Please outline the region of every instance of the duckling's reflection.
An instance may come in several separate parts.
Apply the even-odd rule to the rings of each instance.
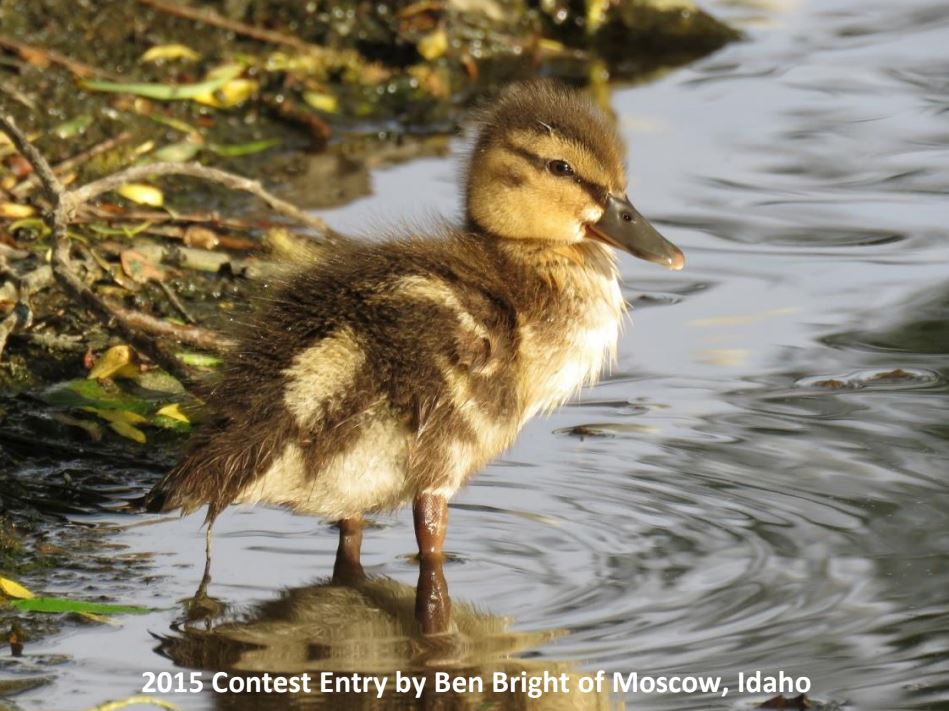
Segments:
[[[278,598],[259,604],[247,612],[230,614],[222,604],[207,595],[208,579],[203,580],[185,622],[174,626],[175,633],[163,637],[157,651],[179,666],[240,676],[310,674],[312,693],[286,694],[213,693],[215,709],[310,708],[387,708],[601,709],[612,708],[608,694],[580,693],[577,687],[580,674],[568,663],[517,657],[563,634],[558,630],[523,632],[510,630],[512,620],[479,611],[473,604],[461,601],[451,604],[441,559],[420,560],[419,582],[415,588],[385,577],[364,575],[357,557],[347,555],[359,546],[348,546],[342,534],[331,580],[284,591]],[[492,689],[493,674],[540,676],[546,671],[552,675],[565,674],[568,690],[536,696],[525,689],[511,692]],[[389,678],[381,698],[373,687],[366,693],[320,693],[318,678],[322,671],[339,675],[366,674]],[[434,673],[447,671],[452,677],[483,678],[483,690],[435,692]],[[393,689],[396,671],[427,679],[420,698]]]

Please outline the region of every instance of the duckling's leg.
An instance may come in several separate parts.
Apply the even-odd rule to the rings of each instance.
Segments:
[[[424,634],[434,634],[447,631],[451,609],[451,602],[443,570],[443,545],[447,527],[447,498],[436,494],[422,493],[416,497],[413,509],[415,530],[419,551],[420,570],[416,598],[416,617]]]
[[[362,538],[363,520],[361,516],[357,516],[340,520],[337,524],[339,531],[339,542],[334,566],[333,577],[334,582],[343,583],[352,582],[364,577],[360,559],[360,555]]]
[[[206,527],[206,542],[205,549],[206,557],[204,570],[200,584],[195,596],[196,599],[205,597],[207,589],[211,579],[210,573],[211,569],[212,539],[212,533],[213,521],[209,521]]]
[[[224,608],[223,602],[208,595],[207,590],[211,580],[212,526],[213,528],[213,519],[206,523],[206,544],[205,549],[206,557],[203,575],[197,590],[187,606],[186,615],[187,622],[196,622],[200,620],[208,620],[220,614]]]

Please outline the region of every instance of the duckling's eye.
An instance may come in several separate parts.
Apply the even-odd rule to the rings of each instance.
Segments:
[[[550,160],[547,165],[548,170],[554,175],[561,177],[569,177],[574,175],[574,171],[570,164],[562,160]]]

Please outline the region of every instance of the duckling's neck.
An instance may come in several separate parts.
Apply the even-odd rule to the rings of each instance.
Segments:
[[[501,251],[516,262],[536,273],[557,288],[579,293],[592,289],[588,296],[593,299],[602,298],[602,288],[619,280],[615,257],[611,249],[596,242],[588,241],[569,243],[559,241],[498,239]]]
[[[556,407],[572,396],[582,386],[596,381],[604,365],[614,360],[620,324],[625,307],[620,289],[615,259],[610,249],[595,242],[566,243],[540,240],[498,240],[494,244],[513,268],[508,273],[508,279],[518,284],[516,308],[520,340],[519,352],[523,371],[519,387],[519,401],[523,404],[525,417]]]

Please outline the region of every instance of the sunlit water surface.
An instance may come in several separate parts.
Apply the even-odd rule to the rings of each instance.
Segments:
[[[566,660],[574,671],[722,674],[731,682],[741,670],[807,675],[815,698],[859,709],[949,709],[949,387],[949,50],[949,6],[938,0],[825,0],[785,3],[710,3],[713,9],[748,27],[749,40],[644,86],[614,89],[613,105],[630,148],[632,200],[688,254],[688,268],[675,274],[625,257],[620,263],[633,313],[612,373],[572,405],[528,425],[516,445],[454,501],[447,546],[458,559],[445,567],[455,605],[507,618],[517,632],[565,630],[527,643],[534,661]],[[199,516],[126,529],[112,538],[133,553],[154,553],[148,580],[130,578],[125,589],[98,591],[164,611],[50,638],[31,652],[69,655],[52,685],[18,698],[24,708],[81,708],[138,691],[142,672],[176,669],[151,634],[176,636],[169,628],[198,582],[203,555]],[[259,508],[226,513],[218,523],[211,594],[233,606],[230,618],[252,620],[286,589],[318,584],[330,573],[336,537],[322,522]],[[375,196],[325,214],[341,230],[457,208],[457,160],[422,160],[375,174]],[[411,521],[403,512],[367,532],[363,553],[368,572],[401,582],[409,597],[417,574]],[[631,708],[737,708],[768,695],[739,696],[736,689],[726,698],[629,695]],[[242,700],[168,695],[184,709],[242,708]]]

